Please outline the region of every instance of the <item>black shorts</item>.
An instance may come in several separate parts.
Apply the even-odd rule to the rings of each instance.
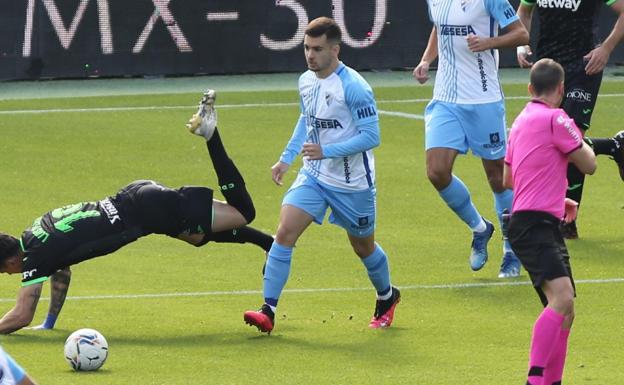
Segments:
[[[508,232],[508,238],[514,252],[521,261],[531,280],[544,306],[548,303],[545,295],[541,288],[544,281],[564,277],[569,277],[574,287],[574,282],[567,249],[559,229],[559,220],[550,214],[538,211],[521,211],[513,213],[510,220]]]
[[[592,115],[594,110],[601,84],[603,72],[590,76],[586,74],[585,69],[586,63],[581,59],[579,62],[571,64],[565,67],[564,97],[561,106],[566,112],[575,122],[578,128],[584,132],[589,129]]]
[[[143,229],[143,235],[155,233],[164,234],[175,237],[184,232],[195,233],[211,233],[213,210],[213,190],[205,187],[185,186],[178,189],[171,189],[153,181],[145,180],[139,180],[131,183],[120,190],[111,200],[126,217],[128,222]]]

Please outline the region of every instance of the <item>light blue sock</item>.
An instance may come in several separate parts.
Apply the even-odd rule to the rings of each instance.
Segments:
[[[507,209],[510,213],[511,212],[513,197],[513,190],[507,189],[502,192],[498,193],[494,193],[495,204],[495,208],[497,215],[499,219],[499,223],[502,229],[502,216],[503,210]],[[512,250],[508,240],[504,239],[503,250],[504,253],[511,252]]]
[[[276,306],[282,291],[287,281],[289,274],[292,256],[293,248],[280,245],[274,241],[269,252],[267,260],[263,282],[263,291],[265,299],[265,303],[275,308]]]
[[[372,254],[367,257],[361,259],[367,270],[370,279],[376,289],[378,296],[382,297],[388,294],[391,289],[390,276],[388,259],[382,248],[375,242],[375,249]]]
[[[447,187],[439,192],[439,194],[446,203],[459,217],[463,221],[472,229],[476,228],[481,223],[482,218],[472,202],[470,194],[467,188],[461,180],[454,175],[453,174],[451,182]]]

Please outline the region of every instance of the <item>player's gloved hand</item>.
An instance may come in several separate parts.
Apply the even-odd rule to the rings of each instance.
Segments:
[[[424,84],[429,78],[429,74],[428,73],[429,69],[429,65],[430,65],[428,61],[422,60],[418,65],[413,71],[413,76],[420,84]]]
[[[576,219],[578,210],[578,203],[575,201],[569,198],[565,198],[564,202],[565,206],[565,212],[563,220],[566,223],[570,223],[574,221]]]
[[[524,45],[526,46],[518,46],[517,49],[517,59],[518,63],[521,68],[528,68],[532,66],[533,62],[527,60],[528,55],[529,56],[533,54],[529,45]]]

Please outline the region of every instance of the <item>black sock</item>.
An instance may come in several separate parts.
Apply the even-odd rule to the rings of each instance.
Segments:
[[[603,155],[614,156],[615,152],[619,149],[618,143],[612,138],[585,138],[585,141],[591,146],[593,150],[596,155]]]
[[[228,204],[237,209],[249,223],[255,218],[255,210],[252,199],[246,189],[244,180],[242,176],[232,160],[228,156],[226,151],[223,145],[217,127],[211,138],[207,143],[207,148],[217,175],[220,189],[224,196]]]
[[[267,234],[248,226],[246,226],[236,229],[213,233],[208,236],[209,240],[219,243],[251,243],[257,245],[267,252],[270,250],[273,242],[273,237]]]
[[[569,163],[567,173],[568,187],[566,197],[575,200],[580,206],[583,190],[584,184],[585,174],[581,173],[578,169],[573,163]]]

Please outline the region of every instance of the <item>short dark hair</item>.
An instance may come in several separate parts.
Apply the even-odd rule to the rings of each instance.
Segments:
[[[0,233],[0,264],[4,263],[7,258],[17,255],[19,248],[19,241],[14,237],[4,233]]]
[[[336,22],[332,19],[328,17],[320,17],[311,21],[308,25],[305,31],[305,34],[311,37],[320,37],[324,35],[328,38],[326,39],[336,42],[338,45],[342,39],[342,33],[340,28]]]
[[[559,63],[552,59],[548,58],[543,58],[536,62],[532,67],[530,73],[530,82],[537,97],[538,96],[554,91],[564,79],[565,76],[563,68]]]

